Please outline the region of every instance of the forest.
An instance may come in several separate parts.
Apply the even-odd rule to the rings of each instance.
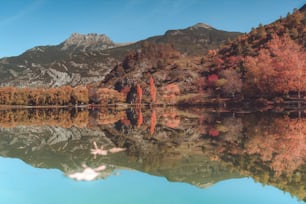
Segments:
[[[296,9],[292,14],[288,14],[287,18],[282,18],[271,24],[265,26],[261,25],[247,34],[239,37],[235,40],[226,44],[218,50],[210,53],[209,62],[210,71],[218,75],[220,79],[225,79],[225,83],[218,82],[224,94],[230,94],[241,93],[246,97],[257,97],[272,98],[278,96],[283,97],[293,95],[302,98],[306,90],[305,78],[306,70],[306,32],[305,28],[306,22],[304,14]]]

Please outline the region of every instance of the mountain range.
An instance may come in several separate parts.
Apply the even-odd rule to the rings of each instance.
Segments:
[[[121,62],[128,53],[132,50],[139,49],[141,45],[147,42],[152,43],[168,43],[173,45],[175,49],[187,55],[204,54],[210,49],[215,49],[223,43],[230,39],[242,34],[238,32],[229,32],[218,30],[201,22],[185,29],[167,31],[164,35],[152,37],[135,43],[117,44],[105,35],[93,34],[82,34],[74,33],[67,39],[58,45],[52,46],[38,46],[28,50],[18,56],[4,58],[0,59],[0,78],[1,86],[34,87],[55,87],[65,85],[75,86],[81,84],[87,84],[102,81],[107,74],[111,72],[114,67]]]
[[[230,32],[218,30],[206,24],[200,23],[184,29],[167,31],[164,35],[152,37],[135,43],[117,44],[113,42],[105,35],[91,34],[84,35],[75,33],[62,43],[55,46],[39,46],[31,49],[19,56],[0,59],[0,86],[51,88],[67,85],[74,87],[82,84],[87,101],[101,104],[101,97],[107,97],[103,101],[107,104],[116,101],[111,99],[121,95],[119,101],[130,103],[139,102],[161,104],[217,104],[214,99],[223,98],[231,98],[231,102],[245,104],[256,99],[263,99],[273,102],[281,103],[295,98],[302,99],[306,92],[306,68],[306,31],[306,5],[296,11],[267,25],[260,25],[248,33]],[[18,94],[10,94],[13,101],[18,99]],[[23,89],[18,91],[24,93]],[[3,93],[7,93],[4,88]],[[59,95],[55,94],[55,98]],[[32,97],[24,97],[28,99]]]

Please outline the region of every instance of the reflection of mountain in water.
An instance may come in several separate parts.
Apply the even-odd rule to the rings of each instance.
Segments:
[[[306,131],[306,119],[293,114],[285,116],[280,114],[267,113],[255,114],[209,113],[200,109],[179,110],[175,109],[159,109],[142,111],[138,108],[124,111],[110,110],[68,110],[58,109],[53,111],[40,109],[32,110],[4,110],[0,112],[0,156],[19,158],[36,167],[49,168],[57,168],[68,174],[83,170],[82,163],[94,168],[105,164],[106,169],[100,172],[102,177],[112,174],[113,170],[124,168],[134,169],[165,177],[172,181],[186,182],[199,186],[204,187],[225,179],[244,176],[250,176],[264,184],[270,184],[289,192],[301,199],[305,199],[306,195],[305,185]],[[113,153],[109,151],[115,147],[126,148],[126,152]],[[94,156],[90,150],[100,149],[102,145],[101,151]]]
[[[87,111],[80,111],[72,114],[67,110],[57,110],[52,113],[48,109],[47,113],[43,114],[43,110],[18,110],[2,112],[1,125],[1,136],[0,140],[1,156],[19,158],[36,167],[47,168],[56,168],[61,170],[68,174],[77,171],[82,171],[82,163],[94,168],[104,163],[107,167],[106,171],[102,172],[102,177],[112,174],[113,169],[129,168],[147,172],[155,175],[167,177],[170,181],[179,181],[191,183],[200,186],[204,186],[212,184],[218,181],[239,176],[237,172],[232,172],[218,161],[212,161],[206,156],[201,154],[200,150],[193,154],[191,149],[187,151],[180,149],[176,150],[165,144],[159,144],[153,141],[145,140],[142,135],[146,131],[133,125],[135,119],[131,118],[131,122],[126,122],[128,119],[125,112],[117,112],[93,111],[89,115]],[[92,155],[90,150],[94,148],[94,141],[99,147],[103,145],[105,149],[110,149],[116,146],[128,147],[127,153],[116,153],[103,156],[99,155]],[[70,124],[70,121],[85,121],[86,118],[87,124],[75,123],[83,128],[76,127]],[[42,127],[41,122],[37,115],[41,115],[45,122]],[[133,113],[129,111],[127,115],[132,117]],[[167,130],[160,134],[166,134]],[[14,115],[19,115],[21,116],[11,117]],[[46,121],[50,121],[48,126]],[[171,134],[175,134],[175,129]],[[83,117],[83,119],[74,120]]]

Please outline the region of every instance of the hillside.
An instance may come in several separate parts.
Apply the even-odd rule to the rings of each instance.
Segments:
[[[97,52],[102,52],[103,50],[121,46],[111,41],[106,35],[89,34],[85,35],[74,33],[68,39],[56,46],[39,46],[28,50],[19,56],[0,59],[0,81],[2,86],[10,85],[10,86],[33,87],[47,87],[64,85],[68,83],[75,85],[84,82],[80,80],[82,72],[89,72],[92,70],[84,70],[83,65],[71,60],[70,63],[76,67],[75,69],[69,64],[61,63],[62,60],[71,58],[74,55],[81,52],[84,53],[88,53],[94,50]],[[112,58],[110,58],[108,63],[113,63]],[[108,66],[107,61],[103,66]],[[100,74],[98,71],[94,74]]]
[[[83,35],[75,33],[62,43],[55,46],[38,46],[27,51],[19,56],[0,59],[0,86],[42,87],[53,87],[65,85],[69,85],[74,86],[82,84],[82,85],[101,81],[112,69],[116,65],[132,50],[140,48],[142,44],[147,42],[158,43],[169,43],[182,52],[189,54],[204,54],[210,49],[214,49],[227,40],[236,37],[239,33],[220,31],[211,27],[203,26],[205,24],[199,24],[185,29],[168,31],[164,35],[154,37],[138,42],[131,44],[117,44],[111,41],[107,36],[94,34]]]
[[[222,89],[221,94],[239,93],[246,97],[262,97],[269,98],[287,95],[295,95],[300,98],[302,93],[304,96],[306,89],[306,84],[304,83],[306,75],[306,22],[305,18],[306,14],[304,5],[300,10],[294,10],[293,14],[288,14],[285,18],[281,18],[270,24],[266,25],[261,25],[247,34],[239,37],[223,46],[208,56],[208,74],[215,74],[220,78],[217,80],[224,80],[223,85],[220,81],[216,81],[216,86]],[[234,84],[238,82],[232,79],[237,77],[242,85],[238,87]],[[207,74],[207,70],[201,73],[202,76]]]
[[[167,31],[164,35],[160,36],[153,37],[145,40],[153,44],[158,43],[170,44],[174,46],[174,48],[183,54],[200,56],[201,55],[206,54],[208,50],[216,48],[222,44],[226,43],[226,40],[233,39],[242,34],[238,32],[229,32],[216,29],[206,24],[202,23],[198,23],[185,29],[175,30],[171,30]]]
[[[138,86],[142,87],[145,96],[150,96],[150,78],[153,78],[157,91],[157,103],[184,104],[199,104],[216,103],[215,98],[230,98],[238,103],[252,101],[263,98],[274,101],[278,103],[295,98],[301,100],[306,93],[306,54],[305,50],[306,42],[306,33],[305,6],[268,25],[260,25],[247,34],[241,35],[218,48],[211,50],[206,54],[199,57],[195,56],[185,55],[174,46],[167,44],[143,43],[141,48],[135,51],[131,51],[105,78],[100,85],[116,89],[120,91]]]

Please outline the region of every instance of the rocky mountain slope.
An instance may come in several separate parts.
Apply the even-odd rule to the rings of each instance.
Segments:
[[[60,61],[71,58],[74,55],[81,52],[85,54],[94,50],[97,52],[120,46],[113,42],[105,35],[89,34],[85,35],[74,33],[66,40],[60,44],[55,46],[39,46],[28,50],[19,56],[0,59],[0,80],[2,86],[40,87],[51,87],[63,85],[68,83],[75,85],[79,83],[87,83],[79,79],[82,78],[82,72],[88,73],[89,76],[102,74],[100,73],[89,69],[90,60],[80,63],[76,61],[69,61],[69,63],[64,63]],[[99,67],[102,69],[109,65],[108,63],[114,63],[111,57]]]
[[[157,36],[138,42],[131,44],[117,44],[111,41],[107,36],[94,34],[83,35],[75,33],[62,43],[55,46],[40,46],[32,48],[19,56],[0,59],[0,82],[1,86],[38,87],[53,87],[65,85],[70,85],[87,84],[102,81],[107,74],[132,50],[139,49],[144,42],[159,43],[169,43],[184,54],[196,54],[200,55],[206,53],[208,49],[212,49],[216,48],[227,40],[235,37],[241,33],[221,31],[204,24],[195,24],[197,25],[184,29],[167,31],[163,36]]]

